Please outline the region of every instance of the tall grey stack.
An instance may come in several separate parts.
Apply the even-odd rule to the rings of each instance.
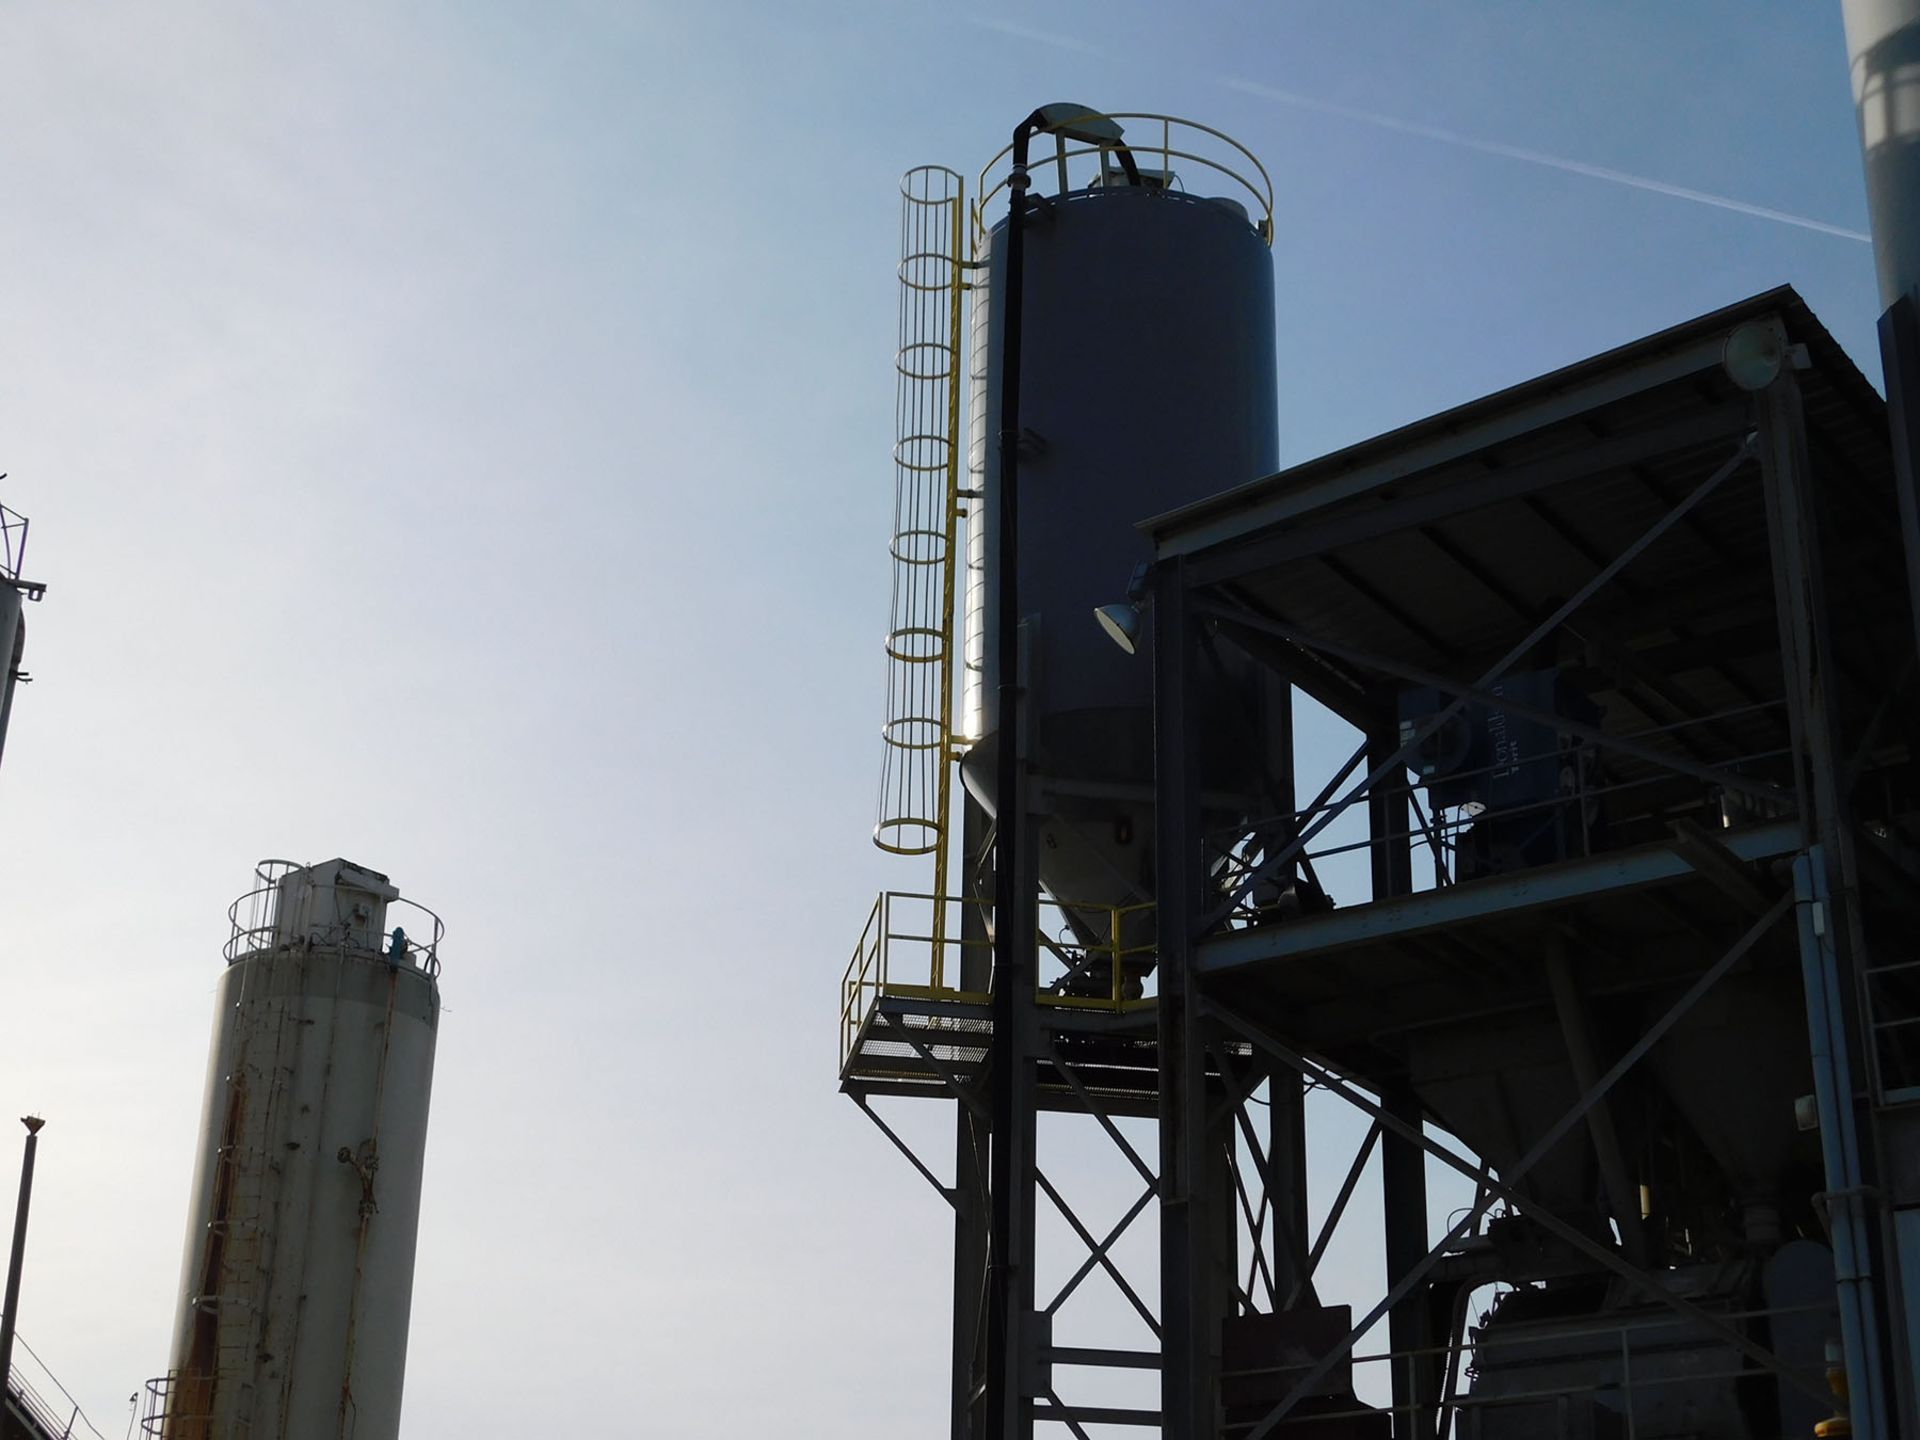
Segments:
[[[262,861],[256,888],[236,903],[217,1009],[169,1372],[150,1384],[145,1433],[168,1440],[339,1440],[394,1440],[399,1426],[439,997],[437,983],[440,922],[428,911],[409,905],[415,933],[391,919],[403,900],[384,875],[340,859],[312,865]]]

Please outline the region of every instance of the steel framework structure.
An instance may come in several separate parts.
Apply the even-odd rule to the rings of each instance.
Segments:
[[[1913,515],[1897,496],[1884,405],[1793,292],[1786,288],[1148,523],[1155,731],[1158,966],[1142,999],[1064,1008],[1047,982],[1090,958],[1025,925],[1025,977],[991,1011],[983,903],[968,908],[975,945],[938,985],[871,985],[850,1013],[841,1084],[897,1140],[869,1098],[895,1092],[959,1097],[953,1180],[914,1160],[955,1209],[954,1436],[1134,1424],[1177,1437],[1496,1435],[1550,1397],[1565,1415],[1651,1437],[1675,1381],[1642,1337],[1659,1334],[1718,1358],[1740,1411],[1796,1427],[1836,1406],[1820,1341],[1836,1341],[1857,1436],[1920,1434],[1914,1384],[1920,1336],[1920,965],[1901,943],[1920,912]],[[1469,864],[1466,821],[1440,814],[1410,768],[1425,741],[1471,707],[1539,721],[1581,754],[1578,843],[1544,861]],[[1314,800],[1221,832],[1202,825],[1200,759],[1226,733],[1203,678],[1219,665],[1257,666],[1341,716],[1363,741]],[[1508,1384],[1499,1325],[1468,1326],[1468,1297],[1495,1284],[1552,1295],[1581,1286],[1618,1357],[1528,1389]],[[1036,1155],[1040,1112],[1083,1114],[1138,1178],[1139,1200],[1104,1234],[1074,1213]],[[1387,1292],[1358,1319],[1319,1300],[1315,1272],[1374,1152],[1380,1154]],[[1833,1278],[1812,1305],[1741,1309],[1683,1280],[1705,1263],[1758,1265],[1798,1235],[1829,1247]],[[1318,1234],[1309,1233],[1303,1086],[1349,1101],[1369,1123]],[[1055,1330],[1062,1300],[1092,1273],[1106,1273],[1154,1338],[1131,1351],[1076,1345]],[[1280,912],[1261,897],[1343,852],[1367,865],[1370,898],[1335,909]],[[1058,1209],[1085,1252],[1061,1296],[1036,1293],[1034,1246],[1040,1205]],[[1160,1371],[1160,1404],[1111,1404],[1058,1378],[1067,1366]],[[1779,1151],[1780,1194],[1700,1189],[1742,1146]],[[1477,1198],[1435,1244],[1427,1210],[1430,1163],[1464,1175]],[[1576,676],[1595,714],[1533,704],[1511,679],[1544,667]],[[1385,1320],[1391,1402],[1355,1400],[1356,1349]],[[1158,1275],[1124,1275],[1116,1242],[1147,1215],[1159,1223]],[[993,1147],[1014,1180],[1004,1255],[988,1253]],[[970,892],[984,903],[990,828],[973,814],[964,851]],[[1775,369],[1737,385],[1723,362],[1734,335],[1774,357]],[[1475,1038],[1481,1054],[1436,1065],[1436,1036]],[[1413,723],[1394,704],[1411,687],[1442,698]],[[1294,743],[1278,707],[1263,742],[1288,755]],[[1047,810],[1045,787],[1031,776],[1024,824]],[[1121,1121],[1152,1118],[1157,1155]]]

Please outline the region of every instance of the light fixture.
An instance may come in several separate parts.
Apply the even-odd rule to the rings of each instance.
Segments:
[[[1742,390],[1754,392],[1766,389],[1780,373],[1788,357],[1789,350],[1785,331],[1776,319],[1744,322],[1729,333],[1723,345],[1722,366],[1729,378]]]
[[[1118,123],[1088,106],[1065,102],[1055,102],[1041,106],[1037,112],[1040,123],[1038,128],[1047,133],[1093,145],[1113,145],[1121,142],[1123,131]]]
[[[1141,611],[1138,602],[1123,602],[1096,607],[1094,615],[1109,638],[1127,654],[1136,654],[1141,618]]]
[[[1130,578],[1125,598],[1122,602],[1096,607],[1094,615],[1104,632],[1121,650],[1130,655],[1137,653],[1143,610],[1152,561],[1145,561],[1136,566]]]

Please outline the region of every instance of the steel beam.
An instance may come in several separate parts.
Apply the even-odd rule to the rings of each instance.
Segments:
[[[1756,452],[1757,438],[1750,433],[1720,467],[1592,576],[1479,677],[1470,689],[1482,689],[1501,677],[1673,527],[1678,524]],[[1256,885],[1263,882],[1299,854],[1348,807],[1417,752],[1420,745],[1466,707],[1468,701],[1461,696],[1422,722],[1387,758],[1373,765],[1365,779],[1301,830],[1297,838],[1244,877],[1232,901],[1236,906]]]
[[[1486,1197],[1505,1199],[1547,1231],[1634,1287],[1810,1394],[1826,1398],[1822,1381],[1786,1367],[1777,1357],[1716,1316],[1671,1292],[1660,1280],[1531,1201],[1513,1187],[1582,1120],[1588,1109],[1652,1049],[1711,987],[1738,965],[1789,908],[1792,896],[1785,896],[1749,928],[1535,1144],[1498,1181],[1391,1113],[1331,1071],[1230,1011],[1209,1004],[1209,1013],[1278,1062],[1291,1067],[1370,1115],[1388,1131],[1401,1135],[1485,1189]],[[1421,1284],[1455,1241],[1477,1223],[1480,1208],[1471,1208],[1348,1335],[1297,1382],[1295,1388],[1244,1440],[1260,1440],[1341,1361],[1375,1323]]]
[[[1575,899],[1589,899],[1679,880],[1698,872],[1669,845],[1655,845],[1490,877],[1367,905],[1209,936],[1196,947],[1193,967],[1205,976],[1222,975],[1279,960],[1299,959],[1377,940],[1404,938],[1488,918],[1518,914]],[[1791,855],[1798,849],[1798,823],[1787,819],[1724,834],[1724,848],[1737,859],[1748,862]]]
[[[858,1108],[867,1116],[914,1168],[949,1204],[957,1207],[958,1201],[955,1189],[944,1184],[870,1105],[864,1097],[856,1096],[854,1100]]]
[[[1210,1270],[1205,1052],[1195,1013],[1196,995],[1190,961],[1203,879],[1197,740],[1190,727],[1190,670],[1196,636],[1187,607],[1187,579],[1183,560],[1157,565],[1152,580],[1159,995],[1157,1010],[1160,1097],[1162,1422],[1165,1440],[1213,1440],[1216,1430]]]
[[[1886,1422],[1879,1319],[1859,1145],[1853,1104],[1854,1090],[1824,869],[1817,849],[1794,862],[1795,896],[1820,1135],[1827,1182],[1827,1212],[1851,1400],[1852,1433],[1871,1440],[1891,1435]]]
[[[1425,494],[1313,523],[1300,523],[1314,514],[1388,484],[1401,484],[1525,433],[1530,426],[1572,417],[1590,406],[1556,395],[1548,412],[1517,410],[1476,434],[1449,434],[1429,445],[1401,451],[1377,463],[1306,482],[1292,492],[1261,503],[1257,520],[1240,514],[1223,521],[1175,528],[1175,517],[1147,524],[1159,537],[1160,556],[1191,555],[1196,584],[1218,584],[1324,549],[1381,533],[1427,523],[1682,448],[1707,444],[1739,434],[1748,420],[1741,406],[1723,406],[1694,417],[1530,463],[1517,464]],[[1716,365],[1723,341],[1716,337],[1693,345],[1678,369],[1656,367],[1646,386]],[[1271,527],[1249,534],[1250,524]]]
[[[950,1396],[950,1440],[979,1440],[984,1433],[985,1311],[990,1209],[989,1172],[990,1128],[985,1118],[963,1104],[955,1105],[954,1221]],[[963,790],[961,891],[964,898],[981,903],[962,903],[958,982],[965,993],[986,993],[992,984],[990,940],[986,924],[991,883],[986,860],[992,823],[981,804]]]
[[[1400,1300],[1388,1311],[1389,1347],[1397,1360],[1389,1362],[1395,1440],[1430,1440],[1435,1433],[1435,1409],[1439,1396],[1439,1355],[1429,1319],[1425,1284],[1415,1273],[1426,1259],[1429,1249],[1425,1147],[1411,1137],[1423,1135],[1423,1112],[1411,1090],[1401,1088],[1382,1096],[1385,1109],[1399,1123],[1389,1128],[1382,1142],[1382,1191],[1386,1273],[1390,1286],[1412,1278]]]
[[[1316,637],[1311,632],[1245,608],[1216,601],[1200,601],[1195,609],[1231,626],[1261,631],[1303,647],[1339,658],[1414,685],[1429,686],[1451,696],[1545,724],[1569,736],[1726,789],[1763,799],[1784,802],[1787,797],[1778,787],[1763,781],[1677,756],[1629,736],[1615,734],[1564,715],[1495,693],[1486,682],[1475,685],[1387,656]],[[1705,721],[1716,716],[1694,717]]]
[[[1286,1308],[1291,1308],[1304,1290],[1311,1295],[1310,1282],[1345,1213],[1347,1205],[1374,1149],[1382,1135],[1382,1126],[1376,1119],[1370,1126],[1350,1165],[1307,1258],[1306,1283],[1289,1296]],[[1303,1085],[1310,1083],[1304,1075],[1300,1078]]]
[[[1587,1114],[1588,1128],[1611,1216],[1628,1260],[1645,1266],[1649,1257],[1642,1230],[1637,1191],[1633,1185],[1608,1099],[1597,1101]],[[1598,1078],[1595,1046],[1587,1010],[1574,981],[1563,935],[1547,937],[1544,965],[1575,1084],[1582,1093],[1593,1088]]]
[[[1803,910],[1803,948],[1817,1101],[1824,1090],[1837,1106],[1831,1121],[1838,1133],[1825,1133],[1830,1117],[1821,1110],[1827,1193],[1839,1201],[1834,1246],[1855,1431],[1864,1440],[1909,1433],[1918,1422],[1910,1377],[1890,1387],[1883,1357],[1897,1353],[1894,1316],[1881,1308],[1874,1278],[1874,1249],[1859,1198],[1878,1179],[1874,1149],[1859,1145],[1859,1128],[1874,1134],[1870,1109],[1861,1121],[1859,1095],[1873,1095],[1872,1078],[1856,1060],[1873,1040],[1869,1021],[1860,1010],[1860,970],[1867,960],[1851,814],[1841,759],[1841,727],[1820,546],[1820,504],[1807,458],[1807,429],[1794,369],[1786,366],[1755,400],[1780,637],[1780,657],[1793,749],[1793,771],[1807,853],[1795,866],[1795,884],[1817,910]],[[1842,1237],[1856,1230],[1857,1245]],[[1895,1408],[1905,1412],[1893,1426]]]

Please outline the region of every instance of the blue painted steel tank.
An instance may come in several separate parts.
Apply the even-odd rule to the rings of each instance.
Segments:
[[[1277,470],[1277,394],[1272,261],[1266,238],[1241,205],[1161,186],[1115,183],[1029,201],[1021,327],[1019,600],[1026,637],[1031,760],[1044,797],[1040,841],[1041,883],[1058,900],[1120,906],[1153,898],[1151,664],[1147,644],[1130,656],[1101,631],[1092,611],[1124,598],[1134,568],[1151,556],[1138,522]],[[993,810],[994,702],[1001,658],[993,653],[999,587],[991,565],[996,546],[1007,219],[1003,216],[981,243],[985,280],[975,291],[969,467],[982,500],[969,536],[969,683],[964,724],[978,738],[963,767],[970,791]],[[1244,791],[1253,809],[1257,782],[1228,768],[1208,785]]]

